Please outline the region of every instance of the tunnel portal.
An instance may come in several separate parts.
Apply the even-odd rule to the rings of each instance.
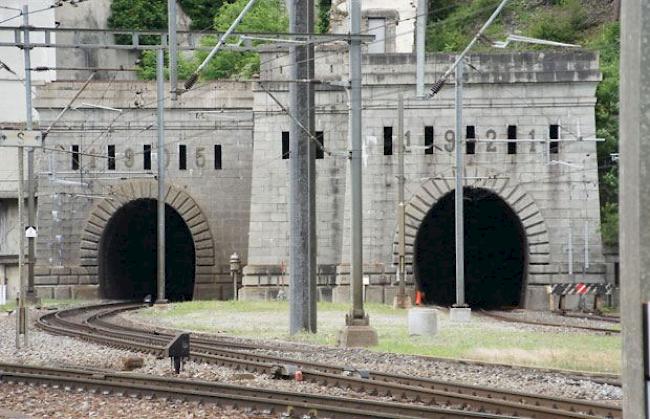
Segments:
[[[489,190],[477,188],[464,188],[465,290],[466,301],[472,308],[493,308],[518,307],[523,304],[527,244],[522,224],[516,214],[503,199]],[[417,285],[420,291],[424,292],[425,303],[449,306],[456,302],[455,291],[455,192],[453,191],[443,197],[433,206],[425,217],[416,235],[414,247],[414,272]]]
[[[149,294],[156,298],[157,266],[157,201],[153,199],[136,199],[126,204],[115,212],[104,229],[99,248],[99,263],[100,293],[102,298],[115,299],[140,299]],[[193,296],[195,271],[195,249],[192,235],[186,223],[176,210],[166,204],[165,209],[166,232],[165,237],[166,248],[165,253],[166,299],[173,301],[191,300]]]

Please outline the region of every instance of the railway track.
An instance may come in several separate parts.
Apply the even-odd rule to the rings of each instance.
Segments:
[[[541,322],[516,318],[505,315],[498,314],[484,310],[479,310],[480,314],[493,319],[507,322],[529,324],[543,326],[567,328],[584,330],[609,334],[620,334],[622,330],[618,329],[597,327],[591,326],[575,325],[563,324],[548,322]]]
[[[564,311],[556,311],[554,312],[564,317],[598,321],[620,324],[620,317],[613,315],[604,315],[584,313],[575,313]]]
[[[72,391],[89,391],[104,394],[115,393],[128,396],[207,402],[227,407],[253,409],[265,414],[272,414],[284,417],[375,418],[500,418],[504,416],[465,411],[461,409],[449,409],[421,405],[339,397],[281,391],[196,380],[188,380],[136,374],[112,373],[74,369],[50,368],[35,367],[11,364],[0,364],[0,382],[10,384],[42,385]]]
[[[406,401],[415,401],[432,409],[439,409],[443,406],[459,408],[459,411],[428,412],[423,416],[416,412],[411,417],[458,417],[454,416],[435,416],[441,414],[466,414],[473,412],[487,418],[489,414],[509,417],[566,418],[623,417],[620,408],[608,404],[558,398],[486,388],[450,382],[370,371],[361,373],[352,368],[284,358],[250,352],[257,347],[250,344],[223,343],[218,340],[204,337],[192,337],[191,348],[191,358],[197,361],[211,363],[252,372],[271,374],[281,365],[291,364],[301,369],[304,380],[324,385],[350,389],[373,395],[389,397],[402,406]],[[44,314],[38,320],[39,327],[49,332],[71,336],[117,347],[160,355],[172,336],[168,333],[143,330],[109,322],[108,318],[124,311],[139,308],[142,304],[106,304],[97,306],[76,308]]]

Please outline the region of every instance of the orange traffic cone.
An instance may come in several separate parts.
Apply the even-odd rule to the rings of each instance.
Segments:
[[[422,305],[423,297],[424,299],[424,294],[420,291],[416,291],[416,300],[415,304],[419,306],[420,305]]]

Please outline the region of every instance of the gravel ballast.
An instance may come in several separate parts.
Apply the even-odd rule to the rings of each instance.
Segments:
[[[623,396],[619,387],[566,377],[556,373],[545,373],[532,369],[480,366],[441,361],[427,360],[420,357],[376,352],[359,349],[347,349],[290,342],[265,341],[258,343],[267,347],[256,352],[365,369],[440,379],[555,396],[584,399],[617,401]],[[68,393],[56,390],[4,384],[0,404],[3,408],[41,417],[56,416],[52,412],[63,412],[62,417],[123,417],[121,412],[149,412],[153,409],[175,409],[183,414],[179,417],[263,417],[244,412],[224,412],[215,406],[149,400],[133,399],[125,397]],[[5,362],[54,367],[77,367],[115,371],[121,370],[123,358],[136,355],[143,359],[145,365],[133,372],[173,377],[169,360],[123,350],[106,347],[72,338],[51,335],[31,327],[29,331],[29,348],[17,351],[15,347],[15,316],[2,313],[0,317],[0,355]],[[356,398],[361,397],[378,400],[387,399],[360,394],[350,390],[324,387],[312,383],[276,380],[264,375],[250,374],[212,365],[188,362],[179,377],[290,391],[295,391]],[[23,404],[31,410],[15,410],[22,403],[6,402],[5,399],[18,400],[41,400],[38,404]],[[42,397],[46,392],[57,392],[57,397]],[[256,342],[249,339],[233,338],[234,341]],[[31,312],[31,320],[37,313]]]
[[[242,342],[258,344],[265,349],[255,349],[257,353],[335,365],[350,366],[360,369],[366,369],[385,373],[409,375],[440,380],[445,380],[470,384],[556,397],[590,400],[599,400],[617,403],[622,399],[621,387],[534,368],[482,365],[478,363],[463,363],[443,361],[424,357],[372,351],[367,349],[343,348],[273,340],[258,340],[240,337],[231,337],[219,335],[219,339],[228,339],[234,342]],[[138,316],[136,312],[119,315],[120,323],[130,323],[135,326],[145,328],[157,328],[159,324],[155,318]],[[503,322],[499,325],[505,329],[510,329],[520,326]],[[531,325],[523,325],[523,327],[538,327]]]

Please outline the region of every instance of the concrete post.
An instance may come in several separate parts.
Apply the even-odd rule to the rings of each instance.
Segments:
[[[156,76],[157,88],[157,125],[158,147],[157,170],[158,180],[157,213],[158,223],[157,252],[158,258],[157,271],[157,295],[156,304],[163,304],[167,302],[165,294],[165,286],[166,284],[165,271],[165,169],[164,158],[165,160],[164,143],[164,99],[165,95],[164,88],[164,49],[160,48],[156,50],[157,58]]]
[[[425,71],[425,43],[427,14],[427,0],[418,0],[416,12],[417,13],[416,22],[416,95],[419,99],[425,97],[424,81]]]
[[[237,301],[238,297],[238,292],[239,276],[241,268],[241,260],[239,255],[236,252],[231,255],[229,262],[230,262],[230,268],[231,274],[233,281],[233,301]]]
[[[463,151],[463,122],[462,118],[463,96],[462,88],[463,80],[463,59],[459,60],[455,70],[455,112],[456,116],[455,133],[455,152],[456,164],[455,187],[455,245],[456,267],[456,303],[450,311],[450,319],[453,321],[469,321],[469,316],[470,310],[465,302],[464,257],[464,221],[463,192],[463,176],[464,170]]]
[[[623,385],[623,416],[629,419],[645,418],[647,410],[646,388],[644,342],[647,335],[643,325],[642,303],[650,301],[650,282],[647,277],[650,269],[650,3],[645,0],[625,0],[621,6],[621,70],[620,91],[621,104],[620,141],[620,233],[621,267],[621,307],[623,346],[622,379]]]
[[[26,118],[26,129],[31,131],[33,129],[32,112],[32,96],[31,73],[31,55],[29,23],[29,16],[28,5],[24,4],[22,9],[24,46],[23,51],[24,56],[25,78]],[[35,226],[35,198],[34,153],[33,147],[29,147],[27,151],[28,155],[27,163],[28,209],[28,225]],[[34,288],[35,241],[34,237],[28,237],[28,244],[27,269],[27,282],[26,299],[31,304],[36,304],[40,301],[36,296]]]
[[[289,87],[290,111],[293,115],[290,128],[290,291],[289,299],[290,311],[290,334],[306,331],[315,332],[312,328],[312,318],[315,319],[314,307],[315,303],[312,293],[312,254],[310,245],[312,241],[310,222],[311,209],[310,186],[314,178],[310,175],[310,159],[314,151],[310,144],[310,135],[301,127],[310,127],[314,124],[310,119],[310,96],[311,86],[307,83],[291,83]],[[290,18],[290,33],[309,33],[311,30],[308,17],[313,6],[313,0],[294,0],[289,8]],[[309,61],[309,49],[307,45],[297,45],[290,48],[291,70],[291,79],[309,79],[310,66]]]
[[[405,286],[406,277],[405,254],[405,212],[404,191],[405,187],[404,156],[405,151],[404,142],[404,106],[403,97],[400,93],[398,97],[398,128],[397,132],[398,136],[398,212],[399,234],[399,264],[398,268],[399,282],[399,290],[393,301],[393,308],[411,308],[410,296],[406,295]]]
[[[176,0],[168,0],[168,18],[169,50],[169,73],[171,96],[172,101],[177,101],[177,48],[178,44],[177,39],[177,9]]]
[[[16,318],[17,322],[16,329],[16,348],[20,349],[21,345],[20,337],[23,336],[23,345],[27,347],[27,331],[26,327],[27,323],[25,303],[26,289],[23,266],[24,264],[24,240],[25,232],[23,218],[24,195],[23,191],[24,187],[24,147],[20,146],[17,151],[18,165],[18,226],[19,240],[18,263],[19,291],[18,312]]]
[[[307,140],[308,150],[308,158],[309,200],[308,204],[309,212],[309,253],[308,257],[309,263],[309,279],[308,283],[309,289],[309,330],[315,334],[317,331],[317,302],[318,298],[317,291],[317,235],[316,228],[317,224],[316,207],[316,195],[317,191],[316,184],[316,145],[314,141]],[[309,131],[313,136],[316,132],[315,119],[315,84],[311,82],[308,85],[308,95]],[[314,44],[310,43],[307,47],[308,58],[307,62],[308,68],[308,78],[310,81],[315,80],[315,63]],[[309,4],[307,8],[307,21],[308,29],[311,33],[314,29],[315,18],[313,0],[309,0]]]
[[[350,83],[350,113],[349,120],[350,154],[351,215],[351,260],[350,273],[352,308],[350,313],[346,317],[346,326],[342,331],[340,337],[340,345],[345,346],[371,346],[377,344],[377,335],[375,330],[369,326],[369,317],[364,313],[363,301],[362,214],[362,92],[361,44],[360,39],[350,40],[349,61]],[[361,31],[361,0],[350,0],[350,34],[359,35]]]

